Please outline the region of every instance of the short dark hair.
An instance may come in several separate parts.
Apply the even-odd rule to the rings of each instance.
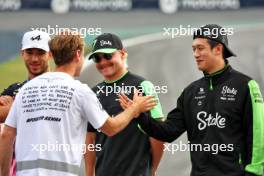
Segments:
[[[223,48],[222,54],[224,59],[227,64],[228,62],[225,57],[225,46],[221,43],[214,40],[208,39],[207,40],[207,41],[211,49],[215,48],[218,44],[220,44],[224,47]]]
[[[224,54],[225,48],[223,44],[214,40],[208,39],[207,40],[208,44],[209,44],[211,49],[215,48],[218,44],[222,45],[223,46],[223,50],[222,53],[224,58]]]
[[[215,48],[218,44],[222,44],[221,43],[214,40],[208,39],[207,40],[208,44],[209,44],[211,49]]]

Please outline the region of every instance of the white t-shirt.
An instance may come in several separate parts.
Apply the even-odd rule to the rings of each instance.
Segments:
[[[109,116],[103,108],[93,92],[87,85],[83,84],[79,81],[75,80],[68,74],[61,72],[49,72],[33,79],[22,87],[15,99],[14,103],[6,120],[5,124],[17,129],[16,147],[15,147],[17,166],[17,176],[45,176],[49,175],[56,176],[71,176],[76,175],[79,171],[83,152],[88,149],[84,146],[87,129],[87,123],[88,121],[97,129],[101,127]]]

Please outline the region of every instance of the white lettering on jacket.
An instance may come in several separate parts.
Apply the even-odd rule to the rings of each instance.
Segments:
[[[237,90],[233,88],[232,89],[227,86],[224,86],[222,90],[222,94],[224,95],[227,94],[231,94],[236,95],[237,94]]]
[[[202,111],[198,113],[197,114],[197,118],[199,121],[198,125],[198,129],[202,131],[203,130],[208,126],[208,127],[211,126],[217,126],[219,128],[225,128],[225,125],[226,119],[223,117],[217,112],[215,115],[215,117],[211,114],[206,113],[208,112]]]

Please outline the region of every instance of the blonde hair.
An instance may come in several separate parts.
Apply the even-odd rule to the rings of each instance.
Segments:
[[[65,29],[65,30],[58,35],[57,35],[49,41],[49,44],[50,50],[53,56],[55,64],[58,66],[64,65],[71,62],[75,56],[76,53],[79,49],[82,53],[84,49],[84,41],[82,37],[78,34],[69,30]]]

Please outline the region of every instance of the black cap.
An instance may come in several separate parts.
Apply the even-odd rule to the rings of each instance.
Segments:
[[[112,53],[118,50],[119,50],[123,49],[123,45],[119,37],[114,34],[109,33],[105,33],[95,38],[92,44],[92,52],[88,59],[91,59],[95,53]]]
[[[216,24],[208,24],[203,26],[202,26],[195,31],[193,35],[193,39],[200,38],[206,38],[212,40],[213,40],[222,44],[223,44],[224,48],[224,56],[222,57],[227,58],[232,56],[236,56],[228,47],[228,41],[227,34],[227,30],[220,26]]]

